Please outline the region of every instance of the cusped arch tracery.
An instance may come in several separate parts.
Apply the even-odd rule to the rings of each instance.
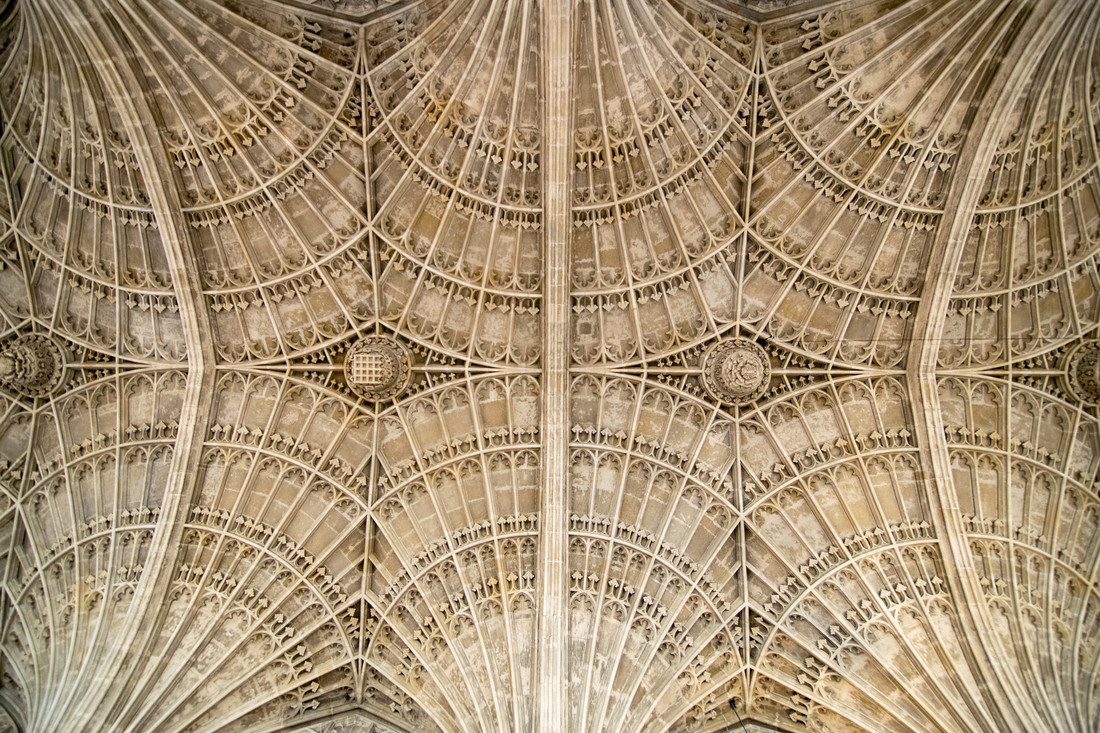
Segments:
[[[1098,422],[1095,405],[1073,389],[1073,350],[1095,331],[1095,39],[1100,10],[1084,0],[1055,4],[1033,72],[984,141],[970,135],[996,95],[984,89],[998,69],[1025,68],[1012,54],[1034,2],[882,0],[817,7],[673,0],[555,3],[438,0],[283,3],[145,0],[120,6],[14,0],[0,11],[0,318],[4,338],[48,333],[73,353],[54,399],[0,390],[1,699],[23,728],[57,728],[72,718],[139,728],[324,729],[333,714],[396,730],[532,730],[553,693],[577,730],[722,730],[739,717],[787,731],[1084,729],[1095,722]],[[553,567],[542,562],[545,538],[563,539],[564,677],[553,691],[540,676],[539,610]],[[349,388],[357,339],[397,338],[409,348],[409,380],[381,398]],[[562,130],[545,130],[548,58],[571,64],[573,102]],[[559,323],[570,329],[565,395],[553,391],[561,353],[543,354]],[[756,365],[710,357],[749,340],[765,354]],[[195,257],[197,288],[169,276],[181,252]],[[569,247],[565,274],[543,272],[548,245]],[[549,488],[561,488],[567,511],[543,517]],[[982,189],[976,207],[955,205],[971,178]],[[551,195],[569,198],[550,230]],[[960,260],[936,258],[958,234]],[[761,375],[754,390],[714,388]],[[141,99],[112,93],[133,82]]]
[[[439,346],[486,361],[531,364],[538,360],[542,270],[540,247],[542,223],[539,103],[534,91],[540,79],[538,5],[525,1],[511,8],[494,7],[483,20],[475,17],[476,7],[457,3],[415,8],[367,27],[367,34],[381,43],[369,52],[364,81],[368,92],[369,131],[367,141],[373,173],[373,224],[380,257],[375,270],[381,300],[379,316]]]
[[[714,607],[703,589],[649,549],[619,542],[613,535],[605,537],[577,534],[570,539],[571,582],[569,600],[569,619],[572,651],[589,663],[572,665],[569,687],[570,711],[591,730],[620,725],[638,729],[670,722],[696,697],[704,693],[710,676],[741,666],[736,610],[725,603]],[[607,664],[594,664],[597,659],[609,657]]]
[[[0,278],[4,283],[2,300],[8,313],[33,321],[86,347],[143,360],[178,361],[186,357],[178,302],[172,287],[164,234],[152,211],[149,197],[150,171],[141,169],[133,153],[131,134],[121,123],[126,111],[101,91],[113,82],[95,69],[96,48],[72,40],[73,27],[37,3],[20,3],[4,14],[0,31],[4,62],[0,66],[0,108],[4,116],[2,176],[6,183],[0,207]]]
[[[497,528],[473,528],[448,546],[413,559],[410,566],[393,579],[374,612],[414,652],[419,679],[414,697],[424,699],[424,705],[448,710],[447,721],[456,726],[525,725],[532,721],[530,678],[522,672],[533,662],[536,642],[535,619],[537,568],[535,526],[501,525]],[[385,635],[373,635],[366,651],[367,660],[383,669],[392,668],[394,648]]]
[[[945,587],[942,565],[934,545],[928,542],[872,553],[822,579],[761,642],[759,671],[752,686],[763,694],[750,700],[767,717],[781,711],[783,702],[768,697],[769,681],[783,685],[795,693],[784,711],[796,719],[827,711],[836,729],[877,727],[886,730],[905,730],[925,725],[954,730],[968,730],[989,722],[980,699],[964,681],[975,679],[960,655],[966,640]],[[883,693],[890,689],[897,691],[887,698]]]
[[[1022,86],[995,142],[995,149],[978,190],[982,195],[971,219],[955,280],[939,362],[946,367],[969,365],[998,366],[1050,352],[1091,332],[1100,318],[1096,261],[1100,191],[1096,137],[1098,98],[1095,80],[1100,64],[1094,38],[1100,19],[1091,3],[1064,5],[1055,19],[1061,32],[1059,42],[1037,52],[1035,70]]]

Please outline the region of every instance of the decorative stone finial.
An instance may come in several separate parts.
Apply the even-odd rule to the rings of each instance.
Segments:
[[[1080,400],[1085,403],[1092,405],[1100,404],[1100,341],[1088,340],[1077,346],[1066,356],[1066,378],[1069,391]]]
[[[36,398],[49,396],[62,384],[65,374],[65,361],[62,348],[51,338],[38,334],[24,334],[8,342],[0,352],[0,383],[3,387],[26,397]]]
[[[721,402],[734,405],[743,405],[758,399],[768,389],[771,372],[769,359],[763,348],[749,339],[737,338],[715,344],[704,353],[701,360],[703,385],[710,396]]]
[[[400,341],[388,336],[368,336],[359,340],[348,350],[344,365],[344,373],[347,384],[355,393],[369,400],[379,401],[395,397],[407,387],[411,376],[412,354]]]

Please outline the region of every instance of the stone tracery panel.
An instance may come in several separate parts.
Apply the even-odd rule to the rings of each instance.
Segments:
[[[738,612],[741,602],[740,507],[729,472],[733,461],[733,424],[696,397],[623,375],[605,377],[577,376],[572,383],[570,598],[570,714],[586,729],[662,729],[708,690],[707,679],[742,665]]]
[[[391,678],[403,678],[406,692],[435,715],[436,724],[459,729],[525,729],[534,720],[532,667],[537,647],[535,624],[540,453],[538,380],[530,376],[488,375],[462,380],[447,380],[409,396],[380,412],[377,422],[377,483],[370,493],[373,533],[367,589],[375,629],[364,647],[365,660]]]
[[[315,2],[314,6],[150,0],[95,11],[116,25],[161,131],[170,174],[156,181],[128,148],[127,112],[95,93],[106,79],[73,25],[38,0],[0,6],[0,337],[46,332],[64,337],[75,362],[54,404],[0,391],[0,542],[5,703],[25,728],[57,726],[76,714],[138,727],[273,730],[360,708],[379,730],[529,730],[538,723],[540,533],[568,537],[568,718],[578,730],[722,730],[740,713],[786,730],[1001,730],[1012,702],[985,693],[977,655],[988,654],[1034,695],[1035,720],[1054,729],[1088,728],[1096,705],[1096,408],[1075,400],[1067,361],[1096,323],[1093,233],[1095,7],[1068,5],[1074,31],[1050,49],[994,157],[955,284],[941,363],[1016,371],[940,376],[951,476],[934,476],[913,432],[914,316],[943,276],[931,261],[971,117],[1027,3],[894,0],[759,16],[764,5],[660,0],[574,3],[570,285],[573,370],[564,457],[543,456],[543,170],[544,2]],[[146,178],[179,194],[220,365],[192,356],[194,375],[98,361],[183,362],[180,318]],[[94,665],[120,647],[152,582],[169,585],[153,656],[98,709]],[[341,378],[352,341],[393,334],[409,347],[412,378],[394,395],[357,397]],[[716,389],[707,357],[746,337],[766,351],[761,389],[732,395]],[[956,499],[980,597],[959,592],[936,497]],[[567,525],[548,528],[538,511],[550,459],[569,461]],[[178,445],[205,424],[182,519],[160,514],[187,482],[170,476]],[[184,419],[184,392],[205,369],[218,372],[207,407]],[[178,522],[183,538],[171,566],[154,565],[147,548]],[[978,599],[996,622],[975,634],[957,609]]]
[[[732,320],[738,272],[728,248],[741,233],[748,135],[740,115],[748,102],[750,74],[742,58],[730,58],[664,3],[582,3],[578,8],[574,49],[577,87],[574,108],[572,240],[573,355],[580,363],[630,362],[662,355],[697,342]]]
[[[827,730],[901,730],[924,729],[972,730],[991,725],[976,690],[977,680],[964,663],[965,638],[949,594],[945,592],[944,568],[934,543],[923,540],[865,553],[818,579],[771,633],[758,635],[760,662],[755,684],[761,686],[760,715],[777,722],[785,719],[808,724],[820,719]],[[777,685],[790,691],[785,700],[768,694]]]
[[[984,93],[983,81],[996,62],[986,49],[969,41],[978,33],[994,38],[1008,29],[1007,21],[975,3],[868,3],[842,11],[813,11],[762,25],[764,71],[759,84],[757,112],[752,228],[745,273],[746,319],[791,346],[845,362],[895,366],[904,359],[933,241],[944,207],[970,105]]]
[[[215,313],[214,323],[220,355],[231,360],[255,359],[296,352],[336,338],[373,314],[369,265],[357,251],[366,235],[362,97],[356,74],[357,34],[352,26],[294,14],[278,14],[261,5],[243,4],[232,11],[200,4],[149,7],[137,12],[136,22],[151,53],[146,77],[163,124],[185,214],[197,252],[208,305]],[[200,72],[187,67],[200,59],[207,65]]]
[[[130,149],[131,141],[116,103],[96,90],[103,81],[96,76],[92,50],[68,39],[69,28],[34,3],[21,3],[0,21],[0,46],[5,61],[0,68],[0,108],[5,122],[0,141],[0,177],[5,183],[0,192],[0,268],[5,286],[3,300],[9,318],[30,319],[84,346],[106,353],[141,359],[181,360],[185,357],[178,304],[173,293],[163,236],[148,204],[149,171],[140,170]]]
[[[1094,613],[1100,602],[1094,577],[1098,548],[1094,526],[1100,517],[1095,485],[1100,459],[1100,425],[1094,412],[1084,412],[1056,396],[1004,379],[945,377],[939,383],[944,402],[945,429],[951,453],[958,504],[986,603],[990,608],[995,634],[1005,665],[1015,668],[1027,683],[1036,704],[1051,724],[1072,727],[1087,725],[1098,684]]]
[[[430,3],[367,26],[366,33],[379,44],[369,49],[365,78],[369,130],[366,141],[372,167],[370,203],[378,251],[376,267],[381,319],[433,346],[485,362],[533,365],[540,351],[541,197],[537,86],[539,82],[538,4],[526,0],[507,10],[495,6],[484,21],[476,18],[474,5]]]
[[[534,715],[528,669],[533,664],[537,639],[535,629],[535,577],[537,570],[533,522],[524,527],[503,526],[453,550],[436,553],[434,558],[417,564],[416,574],[391,587],[380,610],[384,621],[416,656],[415,689],[412,694],[443,713],[442,720],[464,728],[522,727],[531,724]],[[383,670],[396,669],[393,654],[402,647],[389,643],[385,635],[375,635],[367,652],[368,661]]]
[[[921,497],[923,479],[917,452],[908,430],[907,392],[896,378],[851,379],[795,393],[763,405],[740,426],[746,513],[745,580],[749,611],[746,660],[752,665],[747,693],[740,697],[745,710],[766,720],[806,722],[827,714],[834,730],[858,730],[876,726],[889,731],[931,726],[966,731],[987,724],[989,712],[963,681],[976,675],[946,650],[966,650],[967,637],[953,610],[927,500]],[[788,690],[784,705],[778,706],[775,689]]]
[[[1094,80],[1100,61],[1095,45],[1096,9],[1085,3],[1071,6],[1075,22],[1065,25],[1060,43],[1043,50],[1038,66],[1013,108],[996,143],[996,151],[980,185],[982,196],[970,225],[954,287],[940,363],[946,366],[981,365],[997,366],[1046,352],[1079,338],[1093,330],[1100,319],[1096,258],[1100,219],[1100,164],[1096,149],[1098,97]]]
[[[93,671],[112,642],[102,629],[125,625],[135,590],[149,562],[149,542],[160,513],[175,442],[175,416],[186,380],[181,372],[147,371],[97,379],[36,408],[16,408],[23,414],[15,420],[10,409],[5,422],[4,460],[18,469],[4,476],[3,551],[5,559],[4,602],[11,611],[5,619],[5,693],[9,700],[18,699],[26,717],[20,724],[45,725],[66,704],[40,685],[41,675],[52,675],[62,690],[79,693],[81,676]]]

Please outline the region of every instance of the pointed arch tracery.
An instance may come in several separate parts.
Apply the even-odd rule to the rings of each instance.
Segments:
[[[539,566],[540,509],[549,430],[567,430],[567,711],[577,730],[718,730],[732,723],[728,708],[784,730],[1090,730],[1096,711],[1096,411],[1066,391],[1074,345],[1095,328],[1095,92],[1097,8],[1086,2],[1060,4],[1018,68],[1007,50],[1024,47],[1032,4],[1009,0],[887,0],[762,13],[757,2],[584,0],[554,26],[543,2],[273,4],[167,0],[112,5],[78,27],[38,0],[17,0],[0,11],[0,341],[28,333],[55,335],[70,353],[69,379],[51,402],[0,392],[0,550],[4,709],[28,730],[79,718],[137,728],[318,729],[331,711],[399,730],[524,730],[537,725]],[[570,371],[563,424],[546,423],[543,244],[545,28],[568,27],[576,88],[568,125]],[[373,332],[406,340],[415,362],[408,392],[376,405],[355,397],[338,376],[350,339]],[[724,337],[765,340],[774,378],[754,404],[717,405],[698,379],[707,346]],[[102,706],[96,664],[125,646],[139,587],[156,582],[168,600],[138,673],[121,676]],[[113,73],[140,86],[160,142],[144,141],[99,57],[122,42],[134,51]],[[1014,79],[1003,126],[977,126],[991,79]],[[169,262],[183,250],[196,258],[197,297],[181,297]],[[191,311],[210,315],[213,354],[196,355]],[[215,375],[210,396],[188,396],[187,359]],[[933,378],[942,428],[928,429],[918,381]],[[172,471],[194,464],[195,489],[179,516],[160,516],[188,484]],[[183,536],[170,562],[153,540],[171,526]],[[944,325],[929,324],[924,302],[942,300]],[[963,207],[957,192],[970,178],[981,195]],[[168,217],[164,190],[180,198]]]

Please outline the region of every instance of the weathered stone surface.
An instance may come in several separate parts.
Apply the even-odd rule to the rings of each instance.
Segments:
[[[750,403],[762,396],[768,390],[771,374],[771,368],[767,353],[757,344],[746,339],[733,339],[716,343],[705,352],[701,358],[702,380],[709,395],[719,402],[734,405],[742,405]]]
[[[367,336],[356,341],[347,352],[344,361],[344,378],[352,391],[369,400],[379,401],[396,397],[409,385],[412,369],[412,354],[400,341],[391,337]]]
[[[65,354],[57,342],[46,336],[35,334],[25,334],[10,340],[0,350],[0,385],[25,397],[46,397],[58,389],[63,383],[66,373]]]
[[[1094,0],[873,0],[822,4],[781,0],[234,0],[0,0],[0,731],[448,731],[760,731],[1036,733],[1095,730],[1100,708],[1100,353],[1095,340],[1100,323],[1100,16]]]

